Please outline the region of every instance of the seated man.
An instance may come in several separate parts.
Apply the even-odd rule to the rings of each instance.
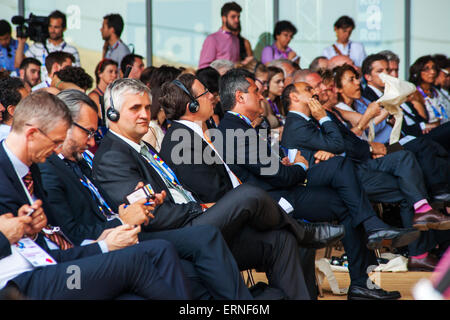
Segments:
[[[303,132],[283,142],[300,146],[306,152],[315,154],[312,150],[323,150],[336,154],[343,153],[354,162],[357,174],[371,201],[390,203],[400,202],[400,213],[404,227],[416,226],[421,229],[448,229],[448,219],[430,207],[426,199],[427,195],[423,180],[420,179],[421,170],[413,154],[407,150],[403,150],[386,155],[386,151],[384,145],[374,142],[370,143],[357,137],[352,131],[345,126],[345,122],[341,122],[341,112],[332,107],[336,105],[337,97],[333,90],[331,74],[324,74],[324,81],[319,83],[317,95],[333,124],[329,122],[325,123],[319,128],[314,120],[307,121],[302,117],[292,114],[290,116],[290,131]],[[409,244],[408,248],[410,256],[408,266],[410,270],[433,270],[438,260],[426,254],[439,243],[445,244],[449,236],[448,231],[433,231],[422,232],[419,239]],[[288,96],[292,96],[286,90],[283,100],[289,104],[294,104],[308,115],[311,110],[294,96],[303,95],[310,98],[312,93],[297,89],[289,102]],[[336,127],[344,141],[344,149],[341,143],[336,143],[339,138],[335,131]]]
[[[289,299],[310,299],[306,290],[299,258],[295,253],[297,243],[311,246],[324,245],[343,234],[325,225],[321,225],[314,229],[307,229],[296,223],[280,212],[276,205],[254,188],[244,186],[235,192],[231,192],[215,204],[200,205],[197,200],[180,182],[169,166],[162,160],[154,149],[140,140],[147,133],[150,114],[151,97],[148,88],[140,82],[132,79],[118,79],[105,92],[105,106],[108,111],[108,123],[109,131],[102,141],[93,161],[93,177],[112,200],[111,206],[114,211],[122,202],[125,196],[132,192],[137,183],[141,181],[155,192],[165,191],[168,199],[154,211],[155,218],[149,222],[148,230],[157,231],[199,225],[214,225],[220,229],[232,252],[241,270],[258,267],[266,272],[270,284],[282,290]],[[269,245],[273,250],[265,250]]]
[[[39,200],[31,207],[27,205],[22,206],[15,217],[10,213],[0,215],[0,289],[16,288],[24,298],[50,300],[94,299],[99,300],[128,298],[141,299],[189,299],[190,295],[177,253],[171,244],[163,240],[146,241],[137,245],[137,237],[140,227],[125,226],[105,234],[99,242],[81,247],[73,247],[63,250],[54,239],[55,233],[48,237],[45,228],[47,221]],[[30,250],[42,261],[27,258],[18,252],[18,243]],[[27,216],[32,208],[37,208],[32,215]],[[30,245],[39,246],[33,249]]]
[[[45,62],[45,67],[48,73],[43,81],[39,84],[33,87],[31,91],[35,91],[40,89],[52,87],[52,81],[54,77],[55,72],[59,71],[67,66],[71,66],[76,61],[73,55],[69,53],[61,51],[56,51],[51,53],[46,57]],[[59,85],[55,84],[57,90]]]
[[[162,89],[161,103],[164,107],[166,113],[173,122],[166,134],[163,141],[161,154],[169,165],[173,167],[181,182],[192,190],[204,201],[216,201],[235,188],[239,189],[241,182],[231,170],[227,164],[223,162],[221,154],[212,143],[209,134],[219,134],[213,130],[206,131],[206,122],[212,114],[212,106],[211,97],[206,94],[199,98],[190,100],[194,97],[205,91],[204,87],[193,75],[182,75],[178,80],[178,85],[183,86],[187,91],[177,86],[174,82],[165,84]],[[355,297],[365,289],[357,289],[356,286],[362,287],[366,285],[368,278],[366,271],[371,263],[376,263],[374,254],[364,248],[364,240],[359,237],[360,232],[356,232],[357,236],[350,237],[350,232],[346,231],[343,241],[349,249],[349,257],[351,262],[350,271],[352,281],[350,297]],[[345,217],[338,221],[347,227],[351,225],[351,218],[347,213]],[[369,292],[364,293],[373,298],[386,298],[387,296],[382,297],[381,292]],[[327,214],[322,212],[311,218],[307,219],[311,221],[319,221],[323,219],[317,216]],[[193,101],[197,101],[199,107],[196,111],[188,107]],[[205,185],[198,182],[201,177],[209,183]],[[330,221],[333,219],[324,217],[324,221]]]
[[[39,164],[42,177],[42,185],[47,194],[45,203],[49,206],[46,211],[52,224],[58,225],[71,241],[77,245],[90,239],[96,239],[104,232],[110,228],[118,228],[124,224],[133,225],[147,224],[149,219],[153,217],[151,213],[154,207],[144,205],[145,200],[139,201],[125,208],[121,204],[118,216],[112,211],[107,197],[103,197],[92,178],[91,168],[82,155],[86,149],[94,144],[93,134],[97,127],[97,105],[84,94],[76,90],[67,90],[57,95],[67,104],[74,122],[69,130],[59,153],[50,156],[45,163]],[[244,284],[236,264],[219,231],[211,226],[197,226],[188,228],[158,232],[145,232],[139,233],[140,241],[152,239],[164,239],[172,243],[182,260],[182,266],[192,289],[191,296],[195,299],[251,299],[250,294]],[[40,188],[35,188],[39,197],[43,197]],[[221,274],[221,278],[212,277],[211,274]],[[39,181],[40,187],[40,178],[33,181]]]
[[[12,131],[0,147],[0,161],[2,165],[0,169],[0,213],[18,212],[19,218],[15,219],[9,214],[2,216],[1,229],[1,257],[12,256],[1,262],[1,288],[11,279],[23,294],[32,298],[69,299],[83,298],[112,299],[133,288],[130,293],[146,298],[162,299],[185,298],[189,297],[185,280],[176,253],[171,245],[163,241],[147,242],[135,247],[104,255],[99,254],[124,248],[137,243],[140,227],[125,225],[104,233],[97,239],[98,243],[82,247],[76,247],[56,228],[48,226],[44,209],[50,211],[40,181],[36,163],[43,162],[48,155],[59,150],[72,121],[67,107],[57,98],[45,92],[38,92],[24,99],[16,108]],[[49,258],[41,249],[39,254],[31,256],[42,259],[24,260],[14,247],[12,252],[7,243],[13,244],[24,236],[28,237],[27,242],[34,246],[32,239],[47,252],[52,252]],[[77,264],[83,272],[79,290],[70,290],[66,282],[67,267]],[[24,203],[32,204],[24,207],[20,209]],[[55,261],[64,263],[54,266]]]

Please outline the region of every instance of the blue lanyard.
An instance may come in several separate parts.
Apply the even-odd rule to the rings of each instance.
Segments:
[[[88,150],[86,150],[82,155],[85,161],[86,161],[92,171],[93,165],[93,161],[94,155]]]
[[[248,117],[245,116],[239,113],[234,112],[230,111],[227,112],[231,114],[232,114],[238,117],[246,122],[249,126],[253,127],[252,123],[251,122],[248,118]]]
[[[417,90],[420,92],[424,99],[426,103],[428,103],[431,107],[434,113],[435,117],[442,120],[443,119],[448,119],[448,116],[443,105],[441,104],[439,105],[441,110],[441,113],[438,111],[431,101],[432,100],[428,97],[420,86],[417,86]]]
[[[108,218],[115,214],[106,202],[98,191],[98,190],[88,178],[84,175],[83,176],[85,180],[84,180],[80,178],[80,182],[87,188],[88,188],[91,193],[92,197],[93,195],[94,200],[97,200],[101,203],[98,206],[99,209],[106,218]],[[108,211],[106,214],[102,206],[104,206]]]
[[[147,148],[147,149],[154,159],[160,166],[157,165],[148,159],[144,157],[150,165],[162,175],[175,186],[181,186],[181,185],[177,178],[175,174],[169,166],[157,155],[151,150]]]

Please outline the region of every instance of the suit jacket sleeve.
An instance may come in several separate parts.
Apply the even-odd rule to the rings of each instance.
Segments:
[[[4,234],[0,232],[0,259],[4,258],[10,255],[11,255],[11,245],[9,241]]]
[[[40,166],[41,176],[44,187],[47,192],[47,200],[50,204],[53,215],[52,219],[54,224],[60,226],[64,232],[74,243],[79,244],[86,239],[96,240],[105,229],[114,228],[122,224],[117,218],[110,221],[101,222],[94,224],[83,224],[76,219],[75,215],[94,215],[95,213],[90,210],[87,212],[73,212],[81,207],[75,208],[70,204],[68,197],[70,191],[67,187],[55,173],[54,168],[49,163],[45,163]],[[82,210],[91,209],[87,206],[83,206]]]
[[[114,148],[105,152],[99,157],[94,158],[93,174],[94,178],[101,186],[104,191],[107,192],[113,202],[112,206],[113,210],[117,210],[119,205],[124,203],[125,197],[135,190],[136,185],[140,182],[154,186],[151,181],[146,180],[145,175],[135,158],[130,153],[130,149],[115,149]],[[150,219],[149,225],[145,229],[156,231],[179,228],[186,224],[194,216],[203,213],[201,208],[196,202],[190,202],[186,204],[176,204],[167,199],[163,204],[157,207],[154,212],[155,219]],[[159,190],[154,191],[159,192]]]

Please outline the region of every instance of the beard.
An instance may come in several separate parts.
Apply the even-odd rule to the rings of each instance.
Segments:
[[[239,30],[239,26],[233,27],[235,26],[230,25],[228,21],[226,21],[226,26],[230,31],[237,32]]]

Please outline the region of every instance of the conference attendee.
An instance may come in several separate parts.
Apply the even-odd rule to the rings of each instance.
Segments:
[[[417,111],[422,107],[418,101],[411,102],[407,101],[400,105],[404,115],[402,126],[402,135],[407,136],[420,137],[424,136],[431,139],[440,144],[448,151],[450,150],[450,123],[446,123],[442,125],[438,123],[433,124],[425,123],[427,122]],[[382,73],[389,73],[390,69],[390,64],[385,55],[379,54],[374,55],[370,55],[363,61],[362,73],[366,80],[367,86],[362,92],[363,97],[371,101],[378,100],[384,93],[385,83],[380,79],[379,75]]]
[[[40,76],[41,64],[38,59],[30,58],[25,58],[20,65],[19,72],[19,77],[23,80],[25,84],[30,90],[40,82]]]
[[[129,249],[116,251],[123,253],[112,254],[108,253],[137,243],[140,227],[126,225],[102,234],[94,244],[77,248],[59,229],[48,226],[46,213],[52,210],[46,202],[36,163],[42,163],[52,153],[60,150],[72,121],[69,111],[63,102],[49,93],[42,91],[31,95],[23,100],[16,108],[13,126],[10,134],[0,147],[0,157],[2,164],[0,175],[2,182],[0,189],[0,210],[2,217],[9,212],[18,213],[19,219],[27,225],[12,238],[7,240],[12,244],[21,239],[24,233],[29,238],[33,240],[51,256],[44,256],[40,252],[41,262],[30,260],[17,260],[20,255],[17,251],[4,246],[6,238],[2,237],[2,257],[13,254],[13,258],[2,263],[2,288],[10,279],[25,294],[35,298],[72,299],[84,297],[111,299],[119,296],[128,291],[144,298],[187,298],[186,283],[176,259],[176,252],[166,243],[149,242]],[[79,262],[79,267],[86,272],[82,281],[83,287],[72,294],[60,266],[51,266],[57,262],[64,264],[64,262]],[[144,280],[145,288],[133,281]],[[5,216],[11,224],[13,218],[10,214]],[[92,256],[91,261],[78,260]],[[37,263],[37,269],[28,263]],[[103,283],[106,287],[95,287]],[[162,262],[166,256],[170,260]],[[163,259],[158,267],[158,259]],[[154,272],[160,268],[165,271]],[[63,268],[66,275],[67,268]],[[107,254],[93,257],[103,253]]]
[[[240,23],[240,14],[242,10],[241,6],[235,2],[228,2],[223,5],[221,9],[222,26],[218,31],[212,34],[208,35],[204,42],[201,50],[198,69],[201,69],[209,66],[213,61],[221,59],[224,60],[228,60],[234,63],[240,62],[240,49],[239,38],[235,35],[239,31]]]
[[[311,85],[304,83],[300,83],[287,88],[283,94],[283,101],[290,109],[286,123],[286,135],[281,142],[284,147],[298,149],[307,157],[310,163],[321,161],[318,165],[314,164],[313,168],[322,165],[322,161],[328,162],[342,154],[354,165],[355,173],[361,181],[361,185],[371,201],[387,203],[401,203],[401,214],[405,227],[411,227],[414,223],[414,208],[416,213],[429,211],[433,214],[439,213],[431,209],[426,199],[427,195],[420,166],[410,151],[400,151],[372,159],[370,155],[370,147],[378,148],[376,143],[370,144],[358,138],[341,124],[335,122],[331,119],[337,119],[331,114],[327,115],[324,108],[316,100],[312,99],[314,92]],[[437,261],[426,254],[430,249],[437,245],[434,232],[422,232],[420,238],[408,245],[410,257],[408,268],[412,270],[422,269],[432,270]],[[327,104],[328,97],[322,85],[319,89],[325,93],[317,95],[322,103]],[[450,237],[450,233],[439,235],[443,237]],[[350,180],[350,172],[344,173]],[[328,104],[328,112],[332,110]]]
[[[25,205],[19,209],[16,218],[10,213],[0,214],[0,221],[0,285],[1,291],[15,289],[22,299],[45,300],[71,300],[90,299],[94,300],[131,299],[141,300],[146,299],[190,299],[189,289],[178,258],[173,246],[164,241],[155,241],[136,244],[138,228],[125,226],[105,234],[99,242],[83,247],[60,248],[62,247],[53,236],[44,236],[43,224],[47,221],[41,207],[34,218],[27,216],[31,206]],[[34,250],[34,258],[25,257],[20,254],[17,248],[22,248]],[[70,278],[76,270],[83,272],[78,281]]]
[[[5,110],[1,112],[0,129],[0,141],[6,138],[10,131],[11,127],[13,121],[14,111],[19,102],[30,94],[30,90],[24,86],[25,85],[20,78],[8,78],[0,80],[0,104],[3,105]]]
[[[196,75],[197,79],[204,85],[213,96],[214,113],[212,117],[214,126],[217,126],[220,122],[224,115],[224,111],[220,102],[219,90],[219,86],[220,74],[215,69],[211,67],[206,68],[197,70]],[[209,125],[212,126],[211,121],[208,121]]]
[[[251,47],[250,41],[242,36],[241,34],[242,28],[241,29],[241,24],[239,22],[238,31],[233,33],[238,37],[239,41],[239,54],[240,60],[242,65],[246,65],[253,60],[253,51]]]
[[[276,23],[274,30],[273,37],[275,41],[271,46],[267,46],[263,49],[261,55],[261,63],[266,64],[273,60],[276,60],[281,58],[288,59],[297,63],[300,64],[300,58],[295,51],[292,50],[289,46],[291,41],[297,32],[297,28],[289,21],[284,20]]]
[[[285,86],[286,86],[292,83],[295,71],[300,70],[300,65],[288,59],[282,58],[271,61],[266,65],[269,67],[276,67],[282,69],[284,73],[284,82]]]
[[[125,77],[139,80],[143,71],[145,67],[142,56],[134,54],[130,54],[125,56],[122,60],[120,64],[120,68],[122,77]]]
[[[92,77],[81,67],[68,66],[54,73],[54,77],[52,80],[52,84],[59,89],[63,90],[67,88],[67,83],[73,84],[77,87],[84,92],[88,91],[92,87],[93,81]]]
[[[268,111],[268,114],[277,118],[278,123],[273,126],[271,124],[271,129],[275,129],[280,127],[284,125],[285,117],[286,113],[282,106],[280,102],[280,98],[284,88],[285,84],[284,73],[282,69],[275,67],[268,67],[268,86],[267,95],[266,99],[270,108]]]
[[[49,20],[48,30],[49,34],[49,38],[46,40],[45,44],[36,42],[30,46],[28,50],[25,50],[25,45],[26,38],[19,38],[19,45],[17,51],[15,63],[18,68],[25,57],[31,57],[41,61],[41,81],[44,82],[47,78],[47,72],[49,72],[49,68],[44,68],[46,65],[46,60],[52,52],[62,51],[74,56],[73,64],[78,67],[81,66],[79,53],[77,49],[69,44],[64,39],[64,35],[67,25],[66,15],[59,10],[55,10],[48,16]]]
[[[197,99],[191,98],[205,92],[205,87],[196,77],[185,75],[179,77],[177,83],[168,83],[163,86],[161,101],[172,123],[163,140],[161,155],[167,164],[173,168],[175,175],[179,178],[181,183],[196,194],[203,203],[215,203],[224,198],[229,198],[228,193],[235,189],[243,194],[249,193],[258,198],[268,198],[269,203],[264,210],[280,210],[269,196],[261,190],[256,190],[248,186],[242,186],[240,181],[223,161],[221,155],[216,150],[210,139],[207,122],[212,113],[213,98],[212,94],[207,93]],[[314,270],[314,250],[300,249],[301,260],[306,282],[312,297],[316,296]],[[183,150],[183,155],[190,155],[180,164],[176,150],[181,146]],[[198,101],[198,111],[188,108],[188,103]],[[209,181],[208,186],[198,183],[200,177]],[[180,145],[176,136],[182,133],[184,137]],[[258,239],[255,244],[261,243],[261,239]],[[244,200],[241,205],[246,205]],[[175,91],[179,94],[174,95]]]
[[[106,192],[112,201],[111,205],[114,211],[123,198],[133,191],[136,184],[141,181],[156,192],[166,191],[167,195],[166,201],[154,211],[155,218],[150,221],[148,226],[149,230],[155,231],[199,225],[213,225],[220,229],[232,252],[239,266],[244,269],[256,267],[266,271],[269,283],[282,290],[289,299],[309,299],[310,297],[305,286],[299,260],[291,255],[298,242],[305,246],[322,246],[326,243],[334,241],[341,236],[339,229],[326,225],[320,225],[313,228],[307,228],[290,220],[286,215],[279,215],[270,199],[260,196],[259,191],[243,186],[238,190],[233,190],[215,204],[201,204],[180,182],[169,166],[164,162],[153,148],[141,142],[141,138],[148,131],[149,111],[151,102],[148,88],[139,81],[131,79],[118,79],[106,90],[105,99],[109,114],[108,121],[109,131],[103,140],[94,158],[93,167],[93,177]],[[273,246],[271,252],[264,251],[262,246],[244,245],[262,238]],[[111,116],[113,111],[117,117]],[[207,92],[202,96],[206,99]],[[289,262],[285,260],[289,256]]]
[[[409,81],[416,85],[417,91],[414,93],[413,100],[418,101],[424,108],[418,112],[422,117],[426,118],[428,123],[437,124],[442,124],[449,121],[449,116],[447,110],[447,102],[442,94],[435,88],[434,83],[439,73],[435,60],[430,56],[424,56],[419,58],[418,58],[410,68],[410,76]]]
[[[96,119],[97,109],[96,104],[84,94],[76,90],[67,90],[57,94],[71,111],[73,123],[67,134],[60,153],[51,155],[44,164],[39,164],[42,180],[42,185],[48,195],[47,200],[53,210],[49,214],[49,219],[54,225],[58,225],[64,233],[77,245],[81,244],[90,239],[95,239],[108,229],[117,227],[124,224],[144,226],[153,217],[151,213],[154,208],[145,206],[146,199],[139,201],[128,206],[121,205],[118,210],[118,215],[114,213],[108,204],[109,200],[101,188],[96,186],[93,179],[89,159],[84,152],[94,144],[93,135],[97,125]],[[163,233],[154,232],[150,235],[146,232],[140,232],[139,237],[140,241],[163,238],[172,242],[181,257],[185,257],[182,266],[193,289],[191,293],[194,298],[237,299],[250,298],[249,294],[239,275],[239,271],[219,231],[207,226],[202,227],[192,227],[180,230],[170,230]],[[212,282],[208,273],[222,274],[221,280]],[[211,256],[215,256],[214,263],[208,262]],[[199,283],[206,283],[205,287]]]
[[[113,60],[118,63],[120,68],[122,59],[127,55],[131,53],[127,45],[122,42],[121,38],[122,32],[124,28],[124,22],[120,14],[108,14],[103,17],[103,22],[102,26],[100,30],[104,42],[102,58],[105,58]]]
[[[337,55],[339,56],[335,56],[329,59],[328,64],[328,70],[332,70],[331,71],[338,67],[342,66],[346,64],[353,66],[359,73],[360,68],[356,67],[354,63],[348,56],[344,55]]]
[[[362,63],[366,56],[366,52],[362,43],[351,41],[350,38],[354,29],[355,29],[355,24],[352,18],[348,16],[342,16],[334,23],[334,31],[335,31],[337,40],[333,45],[324,49],[323,54],[328,60],[335,56],[340,55],[346,55],[353,61],[356,66],[361,67]]]
[[[340,102],[335,106],[340,110],[349,111],[345,114],[342,114],[343,118],[348,121],[352,126],[351,130],[359,136],[364,136],[368,128],[371,121],[373,121],[375,136],[373,141],[383,144],[389,145],[392,128],[385,120],[387,117],[387,111],[381,108],[375,100],[371,102],[363,97],[361,93],[359,77],[355,69],[347,64],[335,70],[335,83]],[[413,152],[420,165],[423,172],[426,186],[432,201],[448,201],[450,195],[448,192],[448,154],[444,148],[439,144],[429,139],[422,137],[416,138],[412,137],[399,141],[400,149],[402,148]]]
[[[9,73],[14,72],[18,73],[19,69],[15,65],[15,59],[16,51],[18,47],[18,40],[12,38],[11,33],[12,31],[11,26],[8,21],[2,19],[0,22],[0,70],[5,70],[9,72]],[[25,45],[27,50],[29,45]]]
[[[72,66],[75,60],[74,56],[69,53],[62,51],[51,52],[45,59],[45,64],[46,74],[43,81],[31,89],[34,91],[45,88],[50,88],[52,85],[52,83],[55,72],[59,71],[63,69],[68,66]],[[41,80],[42,78],[42,70],[41,72]],[[57,85],[55,89],[58,89]]]
[[[89,97],[96,103],[99,108],[99,118],[103,120],[102,106],[104,93],[108,85],[118,78],[119,74],[118,67],[118,63],[113,60],[109,59],[102,59],[97,65],[95,69],[96,88],[89,93]]]
[[[308,68],[310,71],[318,73],[322,72],[328,69],[328,59],[324,56],[318,56],[320,57],[316,57],[310,64]]]

